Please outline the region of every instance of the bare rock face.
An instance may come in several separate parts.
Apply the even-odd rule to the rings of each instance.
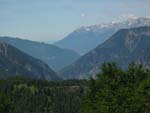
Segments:
[[[0,53],[6,56],[7,56],[7,50],[8,44],[4,43],[1,41],[0,42]]]
[[[0,77],[18,76],[25,76],[37,79],[55,80],[59,80],[60,79],[55,72],[48,67],[48,65],[47,65],[41,61],[30,56],[22,52],[16,48],[8,44],[1,41],[0,42]]]
[[[149,29],[145,29],[143,32],[143,29],[137,29],[139,30],[133,29],[135,30],[129,30],[127,34],[126,35],[125,43],[126,47],[130,50],[128,51],[132,51],[131,52],[135,50],[133,49],[137,49],[136,48],[141,41],[142,40],[142,36],[144,36],[149,37],[150,35]]]
[[[96,48],[85,55],[83,56],[71,65],[67,67],[60,71],[60,73],[65,79],[72,78],[87,78],[92,75],[96,74],[99,70],[99,66],[100,67],[102,63],[107,62],[116,62],[120,66],[123,68],[127,68],[127,65],[132,62],[134,61],[135,62],[143,65],[148,68],[150,67],[150,27],[146,26],[144,27],[135,28],[127,29],[122,29],[117,32],[113,35],[106,41],[98,46]]]

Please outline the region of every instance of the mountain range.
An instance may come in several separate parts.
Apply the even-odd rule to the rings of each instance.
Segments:
[[[5,77],[20,76],[24,76],[37,79],[52,80],[60,80],[60,78],[53,70],[49,68],[49,66],[41,61],[30,56],[25,53],[22,52],[18,49],[4,42],[0,41],[0,77]]]
[[[70,64],[74,61],[79,58],[79,54],[73,51],[68,49],[64,49],[57,47],[53,45],[48,44],[40,42],[33,41],[16,38],[8,37],[0,37],[0,40],[5,42],[17,48],[33,57],[34,57],[41,60],[49,65],[52,69],[56,71],[59,70],[64,67]]]
[[[146,17],[144,18],[132,18],[122,22],[114,22],[114,21],[110,23],[99,24],[90,26],[82,27],[74,31],[67,36],[63,39],[55,43],[55,45],[56,45],[63,48],[71,49],[77,52],[82,55],[83,55],[93,49],[97,46],[102,43],[115,33],[117,31],[120,29],[126,28],[130,28],[144,26],[149,26],[150,24],[150,18],[146,18]]]
[[[125,69],[129,63],[134,61],[135,62],[144,65],[144,67],[150,67],[150,29],[149,25],[144,27],[133,28],[127,29],[122,29],[118,31],[114,34],[107,40],[101,44],[99,45],[94,49],[81,57],[75,62],[69,66],[68,66],[61,70],[59,74],[66,79],[74,79],[74,78],[78,79],[87,78],[92,75],[94,75],[98,72],[100,67],[102,63],[107,62],[116,62],[120,66]]]

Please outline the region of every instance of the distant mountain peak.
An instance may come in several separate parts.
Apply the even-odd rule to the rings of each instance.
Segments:
[[[125,28],[127,27],[131,27],[134,26],[132,27],[146,26],[150,26],[150,17],[132,17],[134,18],[129,18],[125,21],[113,21],[109,23],[104,23],[88,26],[84,26],[76,30],[78,31],[83,30],[88,31],[92,30],[92,31],[106,28],[121,27],[121,26]]]
[[[131,28],[145,26],[150,26],[150,18],[148,17],[139,17],[137,18],[133,16],[134,17],[130,16],[133,18],[129,18],[125,21],[113,21],[108,23],[104,23],[88,26],[84,26],[80,28],[79,28],[73,32],[68,35],[68,36],[61,40],[55,43],[57,46],[69,49],[71,49],[81,54],[82,55],[88,52],[93,49],[98,45],[102,43],[106,40],[117,31],[120,29],[127,28]]]

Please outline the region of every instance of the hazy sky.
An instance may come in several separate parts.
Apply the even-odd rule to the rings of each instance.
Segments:
[[[145,16],[150,16],[150,0],[0,0],[0,35],[3,36],[5,35],[10,36],[24,38],[33,40],[44,41],[48,41],[57,40],[62,38],[77,28],[82,26],[96,24],[104,22],[109,22],[114,20],[123,19],[134,15],[142,17]],[[124,17],[125,18],[120,18],[120,17]]]

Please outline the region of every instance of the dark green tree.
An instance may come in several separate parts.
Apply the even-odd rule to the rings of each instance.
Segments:
[[[120,68],[114,63],[104,63],[101,68],[101,72],[98,74],[96,79],[94,80],[92,79],[89,81],[90,83],[85,94],[84,95],[82,99],[82,103],[80,112],[83,113],[149,113],[150,109],[150,75],[149,70],[144,69],[141,65],[137,65],[133,63],[129,65],[128,69],[127,70],[123,70]]]
[[[2,93],[0,93],[0,113],[12,113],[13,112],[13,108],[9,97]]]

